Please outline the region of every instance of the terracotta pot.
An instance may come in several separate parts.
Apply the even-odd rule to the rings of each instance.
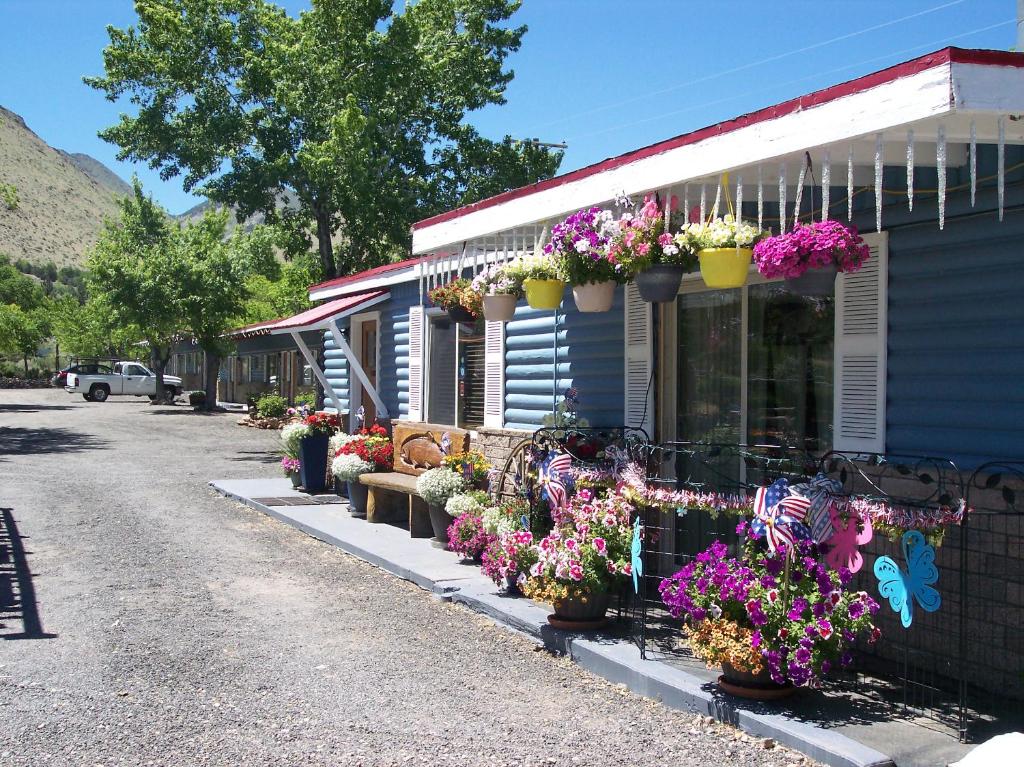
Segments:
[[[721,664],[723,673],[718,680],[719,686],[722,690],[738,697],[756,700],[770,700],[788,697],[798,689],[790,684],[781,685],[772,681],[768,668],[764,668],[757,674],[740,671],[727,662]]]
[[[446,512],[444,508],[440,506],[428,505],[429,515],[435,538],[431,539],[432,545],[438,548],[447,548],[449,542],[449,538],[447,532],[448,527],[454,522],[454,517]]]
[[[454,322],[461,323],[472,323],[476,321],[474,315],[465,308],[461,306],[455,306],[447,310],[448,315]]]
[[[652,303],[662,303],[674,301],[678,293],[685,268],[679,265],[663,264],[655,264],[636,275],[635,281],[642,300]]]
[[[601,283],[591,282],[581,285],[575,285],[572,289],[574,300],[578,311],[591,313],[606,312],[611,309],[614,299],[616,283],[612,281],[599,282]]]
[[[562,280],[552,279],[544,280],[528,279],[524,281],[527,301],[531,308],[543,310],[551,310],[558,309],[562,300],[565,284]]]
[[[720,289],[741,287],[746,284],[750,264],[752,260],[753,252],[752,248],[741,248],[727,247],[721,248],[702,249],[698,253],[701,275],[707,287]]]
[[[834,290],[838,269],[834,263],[827,267],[808,269],[805,273],[798,277],[785,280],[786,288],[794,294],[807,297],[829,296]]]
[[[487,295],[483,296],[483,311],[485,319],[489,321],[497,321],[506,322],[510,320],[514,317],[516,305],[518,300],[516,296],[508,294],[503,294],[499,295]]]

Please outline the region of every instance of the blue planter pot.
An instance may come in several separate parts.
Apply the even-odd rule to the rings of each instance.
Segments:
[[[368,487],[357,481],[348,481],[347,486],[351,517],[365,517],[367,513],[368,493]]]
[[[302,484],[307,492],[318,492],[326,489],[327,477],[327,466],[329,442],[329,436],[325,434],[304,437],[300,442],[300,469]]]

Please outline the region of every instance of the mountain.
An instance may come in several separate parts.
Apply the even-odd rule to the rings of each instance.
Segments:
[[[13,196],[0,194],[0,251],[15,260],[23,258],[33,263],[55,262],[58,266],[82,264],[90,247],[96,243],[105,216],[116,216],[118,212],[116,200],[129,189],[126,183],[98,161],[86,155],[72,155],[51,147],[31,130],[19,115],[0,106],[0,187],[15,189],[17,201],[12,208]]]

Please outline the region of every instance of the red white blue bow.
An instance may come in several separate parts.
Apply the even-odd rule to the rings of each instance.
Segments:
[[[764,537],[773,553],[781,549],[791,550],[797,540],[808,540],[811,534],[803,522],[811,505],[808,499],[790,493],[788,482],[785,478],[781,478],[769,486],[758,488],[754,501],[754,518],[751,524],[751,531],[755,537]]]
[[[809,499],[809,506],[804,523],[809,527],[812,539],[817,543],[822,543],[830,539],[836,531],[832,523],[832,515],[835,505],[835,499],[843,491],[843,486],[840,481],[830,478],[820,471],[814,478],[805,483],[798,484],[789,488],[791,493]]]
[[[543,498],[547,501],[552,509],[560,509],[565,507],[567,503],[566,479],[571,468],[571,456],[565,453],[550,453],[538,466],[538,483],[541,489]]]

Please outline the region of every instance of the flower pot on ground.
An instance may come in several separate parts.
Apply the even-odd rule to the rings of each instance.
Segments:
[[[635,280],[641,299],[651,303],[664,303],[674,301],[677,297],[683,276],[685,272],[685,267],[673,264],[654,264],[636,275]]]
[[[707,287],[718,289],[738,288],[746,284],[753,253],[751,248],[709,248],[698,251],[698,257],[701,277]]]
[[[351,517],[364,518],[367,514],[368,494],[369,488],[357,480],[347,480],[347,490],[349,501]]]
[[[531,308],[542,310],[553,310],[558,309],[561,303],[565,287],[564,281],[557,279],[527,279],[524,283],[527,302]]]
[[[612,280],[601,282],[591,282],[581,285],[574,285],[572,289],[575,303],[579,312],[589,313],[607,312],[611,309],[614,299],[616,282]]]
[[[304,489],[310,493],[323,491],[326,487],[327,481],[328,451],[329,435],[317,433],[303,437],[300,443],[299,452],[301,482]]]
[[[454,517],[446,512],[441,506],[434,504],[428,504],[429,515],[434,535],[431,541],[434,546],[438,548],[447,548],[449,543],[448,529],[455,522]]]
[[[301,476],[299,470],[295,470],[288,473],[287,477],[288,476],[291,482],[293,488],[299,488],[301,485]]]
[[[206,399],[206,395],[205,391],[191,391],[188,396],[188,401],[191,406],[196,406],[203,405]]]
[[[445,511],[454,519],[447,529],[448,549],[460,555],[466,560],[473,561],[479,559],[490,542],[491,536],[485,532],[482,517],[485,506],[489,499],[485,491],[472,490],[450,497],[445,506]]]
[[[590,628],[598,628],[606,624],[606,615],[610,600],[610,594],[606,592],[580,592],[572,593],[561,599],[555,600],[552,604],[554,611],[548,619],[553,626],[573,630],[582,630]]]
[[[435,536],[433,540],[434,545],[443,548],[448,546],[447,529],[455,519],[443,508],[450,498],[467,490],[467,484],[463,476],[445,467],[439,467],[425,472],[418,477],[416,483],[417,493],[427,503],[432,526]]]
[[[282,470],[286,476],[291,480],[292,486],[296,488],[300,486],[301,482],[300,471],[300,462],[298,458],[292,457],[287,455],[282,458],[281,464]]]
[[[739,670],[727,661],[722,661],[721,666],[723,674],[718,679],[719,687],[725,692],[743,698],[755,700],[775,700],[791,696],[799,689],[788,683],[779,684],[772,680],[770,671],[765,667],[756,673],[748,670]]]
[[[517,296],[509,294],[499,294],[497,295],[484,295],[482,299],[483,303],[483,314],[485,319],[489,321],[497,321],[506,322],[513,319],[518,300]]]

